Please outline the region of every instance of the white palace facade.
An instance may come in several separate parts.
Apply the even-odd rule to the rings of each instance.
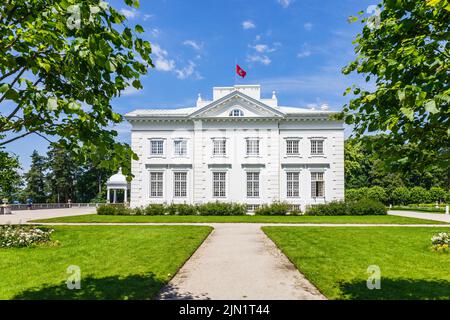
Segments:
[[[140,159],[132,162],[131,207],[144,206],[151,203],[202,203],[214,201],[245,203],[251,211],[261,204],[282,201],[304,210],[305,206],[344,199],[344,130],[342,121],[330,118],[335,113],[324,106],[318,109],[279,106],[275,93],[269,99],[261,98],[260,85],[237,85],[232,87],[214,87],[211,101],[204,101],[199,97],[195,107],[175,109],[145,109],[132,111],[125,116],[132,126],[131,141],[132,149]]]

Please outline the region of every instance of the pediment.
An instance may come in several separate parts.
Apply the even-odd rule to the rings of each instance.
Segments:
[[[235,91],[205,106],[191,114],[191,118],[228,118],[233,110],[242,110],[243,115],[238,118],[244,118],[273,117],[280,118],[284,117],[284,113],[242,93],[241,92]]]

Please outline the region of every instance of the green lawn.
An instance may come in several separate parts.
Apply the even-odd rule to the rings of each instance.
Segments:
[[[437,253],[430,250],[430,237],[438,231],[448,231],[441,228],[407,228],[403,227],[389,228],[367,228],[361,227],[349,228],[339,227],[335,228],[307,227],[263,227],[264,232],[269,236],[307,278],[318,287],[321,292],[331,299],[450,299],[450,253]],[[368,277],[367,268],[371,265],[378,265],[381,270],[381,290],[368,290],[366,284]]]
[[[32,222],[45,222],[49,223],[62,222],[73,223],[77,222],[82,223],[145,223],[231,223],[311,223],[315,224],[320,223],[338,223],[348,224],[352,223],[383,224],[446,224],[443,222],[395,216],[248,216],[250,215],[242,216],[115,216],[91,214],[92,215],[85,215],[64,217],[41,220],[35,220]]]
[[[167,283],[209,234],[212,228],[199,226],[85,226],[81,227],[69,226],[57,226],[51,238],[60,242],[59,246],[43,246],[31,248],[0,249],[0,299],[152,299],[162,286]],[[81,269],[81,290],[68,290],[66,283],[68,275],[66,272],[69,265],[78,265]]]

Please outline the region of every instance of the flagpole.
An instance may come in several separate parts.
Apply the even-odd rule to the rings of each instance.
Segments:
[[[234,85],[238,84],[237,83],[237,68],[236,70],[237,66],[237,59],[235,58],[234,74]]]

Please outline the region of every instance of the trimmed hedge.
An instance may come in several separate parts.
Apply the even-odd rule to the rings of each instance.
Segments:
[[[357,201],[350,201],[346,202],[342,201],[336,201],[325,204],[320,204],[311,206],[306,210],[305,215],[316,216],[331,216],[354,215],[387,215],[387,209],[381,202],[368,199],[364,199]]]
[[[445,190],[438,187],[432,187],[431,189],[427,190],[421,187],[405,188],[407,187],[398,187],[391,190],[388,190],[378,186],[368,188],[366,187],[355,189],[346,189],[346,201],[356,201],[364,199],[369,199],[381,202],[387,205],[391,204],[396,205],[404,205],[422,203],[426,203],[435,204],[437,201],[441,203],[445,201],[450,202],[450,190]]]
[[[273,202],[275,203],[263,205],[256,209],[254,213],[256,215],[267,215],[265,216],[275,215],[279,216],[280,215],[300,215],[301,211],[293,209],[291,205],[287,203],[283,202]]]

